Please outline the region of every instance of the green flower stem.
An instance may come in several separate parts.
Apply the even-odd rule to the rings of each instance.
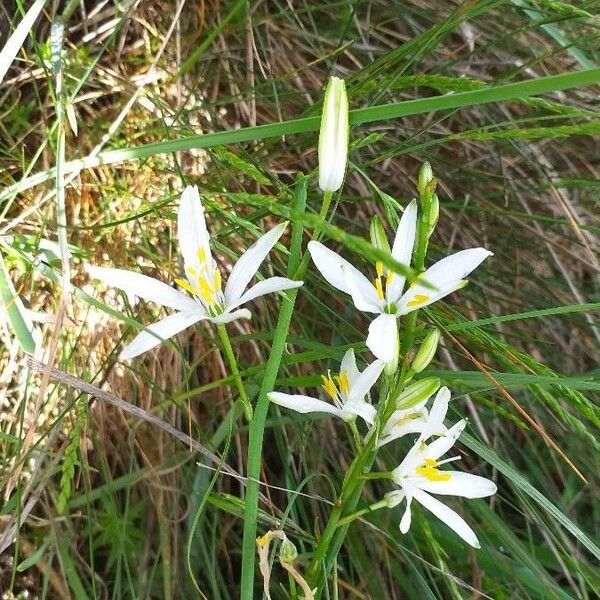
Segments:
[[[244,386],[239,370],[237,362],[230,339],[224,324],[217,325],[217,329],[223,348],[224,352],[229,364],[236,386],[238,390],[241,402],[243,406],[245,415],[248,422],[251,422],[253,415],[253,410]]]
[[[383,499],[363,509],[361,509],[339,520],[338,526],[341,527],[348,525],[355,520],[363,516],[364,515],[372,513],[379,509],[384,508],[388,506],[387,500]]]
[[[322,592],[325,579],[334,563],[345,536],[348,524],[341,526],[343,515],[354,512],[362,493],[363,488],[366,482],[364,475],[370,471],[377,453],[376,442],[382,429],[394,410],[394,403],[390,401],[390,380],[386,378],[386,383],[380,397],[380,401],[383,407],[375,426],[369,432],[362,450],[353,461],[344,479],[340,495],[331,512],[325,529],[320,538],[307,571],[306,578],[311,588],[317,588],[317,596]]]
[[[297,288],[288,291],[282,303],[275,331],[270,355],[266,365],[264,375],[259,393],[254,415],[249,427],[249,440],[247,474],[248,480],[246,488],[242,553],[242,567],[240,600],[252,600],[254,596],[255,552],[255,542],[257,530],[259,483],[263,438],[269,403],[267,395],[273,389],[279,369],[298,292]],[[297,279],[302,279],[309,261],[301,260],[301,252],[303,229],[301,222],[294,222],[292,226],[292,235],[287,275]],[[294,210],[299,213],[304,213],[306,202],[306,177],[301,177],[297,180],[294,202]]]

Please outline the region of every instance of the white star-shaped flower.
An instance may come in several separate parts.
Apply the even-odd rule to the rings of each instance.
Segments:
[[[450,527],[455,533],[472,546],[478,548],[479,544],[477,537],[469,525],[453,510],[432,495],[448,495],[469,498],[480,498],[492,495],[497,492],[497,487],[491,480],[464,472],[438,469],[441,465],[461,458],[459,457],[439,460],[454,444],[466,426],[467,420],[461,420],[440,437],[427,445],[420,438],[402,462],[392,473],[394,482],[402,489],[389,492],[385,498],[389,507],[393,507],[406,499],[406,508],[400,523],[400,532],[405,533],[409,530],[411,522],[411,505],[413,498]]]
[[[359,416],[368,424],[373,424],[376,413],[376,409],[366,401],[365,397],[376,382],[384,368],[384,361],[377,360],[370,364],[362,373],[358,370],[353,349],[349,349],[345,354],[341,362],[339,375],[332,376],[330,372],[325,375],[321,375],[323,389],[334,404],[319,399],[303,395],[272,392],[268,394],[269,399],[274,403],[301,413],[307,413],[318,412],[331,414],[348,421],[352,420]]]
[[[434,435],[442,435],[446,433],[447,429],[444,424],[451,395],[448,387],[442,387],[437,393],[430,410],[425,407],[432,394],[425,397],[412,407],[404,409],[400,408],[395,411],[387,422],[377,445],[379,447],[409,434],[420,433],[419,441],[424,441]]]
[[[367,345],[376,357],[388,363],[396,360],[398,352],[397,317],[427,306],[464,286],[466,282],[464,278],[493,253],[483,248],[474,248],[460,251],[442,259],[430,267],[404,292],[405,277],[390,271],[379,261],[376,265],[376,277],[373,283],[345,259],[319,242],[311,241],[307,246],[318,270],[332,286],[350,295],[357,310],[380,315],[370,324]],[[401,264],[409,266],[416,238],[417,203],[413,200],[406,208],[398,226],[391,253],[392,257]],[[431,287],[422,283],[427,282]]]
[[[178,215],[178,239],[183,260],[186,278],[175,280],[185,293],[158,280],[132,271],[94,266],[88,267],[90,274],[108,285],[119,288],[129,295],[138,297],[177,310],[173,314],[147,327],[147,331],[142,331],[124,350],[120,358],[130,359],[147,351],[192,325],[202,320],[208,320],[216,324],[223,324],[238,319],[251,317],[250,311],[240,306],[260,296],[301,286],[303,282],[281,277],[272,277],[259,282],[246,291],[244,291],[266,257],[284,231],[286,223],[278,225],[262,236],[242,254],[232,269],[224,290],[222,288],[221,275],[210,249],[210,238],[206,225],[202,203],[196,186],[187,186],[182,195]]]

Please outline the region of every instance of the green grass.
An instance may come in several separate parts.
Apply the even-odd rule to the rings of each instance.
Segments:
[[[416,194],[415,181],[422,160],[430,161],[439,180],[441,215],[426,264],[452,251],[481,244],[494,252],[467,288],[419,315],[415,339],[422,339],[421,325],[435,323],[443,330],[444,346],[429,369],[454,391],[449,423],[466,414],[471,421],[459,445],[464,469],[496,480],[500,492],[491,500],[449,501],[475,529],[483,548],[472,552],[445,526],[415,507],[409,534],[397,530],[402,508],[365,513],[347,526],[322,598],[593,598],[600,594],[598,508],[599,342],[597,152],[600,49],[597,2],[499,1],[456,3],[318,2],[250,4],[231,0],[187,5],[167,40],[178,3],[164,2],[121,9],[110,3],[97,15],[75,0],[61,14],[48,4],[33,26],[0,84],[0,289],[7,316],[1,323],[0,442],[3,532],[0,541],[6,548],[0,572],[0,591],[17,596],[27,590],[41,598],[261,598],[254,538],[270,529],[283,528],[300,553],[295,567],[306,575],[355,452],[351,432],[337,421],[271,407],[265,395],[273,389],[312,389],[350,346],[368,362],[364,341],[368,321],[323,280],[304,255],[308,239],[318,236],[369,271],[380,254],[366,242],[370,217],[377,213],[392,231],[401,208]],[[292,223],[261,273],[305,277],[302,290],[255,301],[252,322],[227,326],[240,376],[256,415],[248,426],[217,330],[202,326],[125,365],[117,355],[137,330],[165,315],[158,307],[103,290],[84,273],[86,262],[129,268],[170,282],[181,273],[174,224],[180,191],[187,182],[201,186],[217,254],[224,269],[262,232],[284,219]],[[323,214],[316,178],[316,144],[323,84],[331,71],[346,78],[352,113],[350,166],[343,190]],[[26,368],[25,356],[37,343],[36,357],[145,411],[142,419]],[[3,46],[31,4],[14,2],[0,11]],[[60,68],[50,60],[49,26],[63,16],[67,20]],[[388,481],[373,480],[355,497],[357,510],[367,508],[391,489]],[[276,559],[270,583],[272,598],[299,597]],[[379,452],[377,470],[394,469],[408,446],[402,443]],[[217,455],[214,460],[196,452],[157,423],[174,427]],[[139,79],[155,60],[159,76],[138,92]]]

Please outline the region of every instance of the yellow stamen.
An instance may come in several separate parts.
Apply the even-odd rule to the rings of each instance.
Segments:
[[[199,247],[197,253],[198,259],[200,263],[202,263],[206,262],[206,252],[204,247]]]
[[[178,278],[174,280],[178,285],[193,295],[196,295],[196,291],[194,289],[187,280],[181,279],[182,278]]]
[[[386,286],[389,286],[392,282],[394,279],[395,275],[396,274],[390,271],[389,271],[386,278]]]
[[[449,481],[451,478],[451,473],[445,472],[441,472],[437,467],[439,463],[433,459],[425,459],[422,466],[415,469],[416,473],[424,477],[430,481],[434,482]]]
[[[197,270],[192,266],[188,266],[187,269],[192,276],[196,276],[197,274]]]
[[[411,308],[419,307],[420,306],[424,304],[429,300],[429,296],[424,294],[416,294],[413,299],[407,302],[407,306]]]
[[[220,290],[221,288],[222,283],[220,271],[217,269],[215,269],[213,279],[214,286],[215,290]]]
[[[337,381],[341,392],[347,395],[349,392],[349,382],[348,377],[346,371],[342,371],[336,378]]]
[[[378,298],[381,300],[385,300],[385,297],[381,280],[378,276],[374,281],[375,286]]]
[[[201,277],[199,279],[199,294],[202,299],[206,304],[211,305],[215,304],[214,297],[214,291],[205,278]]]
[[[338,391],[333,380],[330,376],[321,375],[322,387],[327,394],[334,400],[337,399]]]
[[[376,264],[376,270],[378,277],[382,277],[384,273],[384,265],[382,261],[377,261]]]

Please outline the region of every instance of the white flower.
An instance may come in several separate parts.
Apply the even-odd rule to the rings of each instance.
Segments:
[[[307,245],[314,263],[325,279],[334,287],[350,295],[357,310],[380,315],[370,324],[367,345],[376,357],[388,363],[396,360],[398,351],[397,317],[431,304],[465,285],[465,277],[493,253],[483,248],[474,248],[461,251],[440,260],[428,269],[404,292],[405,277],[390,271],[380,262],[376,262],[376,276],[373,283],[346,260],[319,242],[312,241]],[[401,264],[409,266],[416,236],[417,210],[416,201],[412,201],[406,208],[400,221],[391,252],[392,257]],[[432,288],[424,286],[421,282],[427,282]]]
[[[241,305],[263,295],[302,286],[302,282],[280,277],[272,277],[259,282],[243,293],[246,287],[284,231],[286,224],[280,224],[261,237],[241,255],[231,272],[224,290],[222,290],[221,275],[211,253],[203,208],[197,186],[188,186],[182,194],[178,216],[178,238],[185,269],[186,279],[176,279],[177,284],[188,293],[180,291],[156,279],[132,271],[92,266],[88,267],[90,274],[108,285],[116,287],[128,294],[172,308],[179,311],[147,327],[148,331],[142,331],[124,350],[121,357],[127,359],[140,355],[183,330],[201,320],[208,320],[216,324],[222,324],[241,318],[250,318],[251,314],[248,309],[238,309]]]
[[[441,465],[461,458],[455,457],[440,461],[438,459],[452,447],[466,426],[466,420],[461,420],[442,436],[429,444],[425,444],[419,439],[402,462],[392,473],[394,482],[402,489],[388,493],[385,498],[388,506],[393,507],[405,499],[407,503],[405,511],[400,523],[400,532],[405,533],[409,530],[411,522],[411,503],[413,498],[434,514],[471,546],[479,548],[479,543],[475,534],[468,524],[454,511],[430,494],[459,496],[467,498],[480,498],[492,495],[497,492],[497,487],[491,480],[478,476],[458,471],[446,471],[438,469]]]
[[[348,109],[348,103],[344,81],[336,77],[331,77],[327,86],[324,99],[318,149],[319,165],[319,186],[323,192],[335,192],[342,186],[347,161],[349,132]]]
[[[419,441],[423,442],[434,435],[444,435],[447,431],[444,422],[446,416],[451,395],[448,387],[442,387],[436,395],[430,411],[425,407],[432,394],[428,395],[412,407],[405,409],[399,409],[394,412],[386,424],[377,445],[379,447],[408,434],[420,433]]]
[[[277,392],[272,392],[268,394],[270,401],[287,408],[303,413],[319,412],[331,414],[340,417],[346,421],[352,420],[358,415],[369,424],[373,423],[376,413],[376,409],[364,399],[379,377],[385,364],[381,361],[377,360],[372,363],[361,373],[357,367],[354,352],[351,348],[345,354],[341,362],[339,375],[333,377],[329,371],[327,375],[321,375],[324,390],[331,399],[333,404],[309,396],[288,394]]]

